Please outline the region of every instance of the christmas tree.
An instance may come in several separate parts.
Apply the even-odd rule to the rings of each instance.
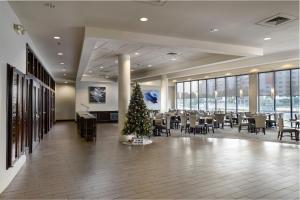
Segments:
[[[126,119],[125,123],[124,128],[121,132],[125,135],[136,134],[137,137],[147,136],[150,135],[151,131],[151,123],[150,119],[148,115],[148,110],[144,101],[142,92],[139,84],[137,83],[136,83],[133,89],[127,114],[126,115]]]

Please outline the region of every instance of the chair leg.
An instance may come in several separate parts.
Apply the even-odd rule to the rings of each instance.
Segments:
[[[280,136],[280,140],[282,140],[283,134],[282,130],[281,132]]]
[[[278,134],[277,139],[279,139],[280,135],[280,131],[278,131]]]
[[[263,132],[265,136],[265,128],[263,128]]]
[[[214,134],[214,127],[212,127],[212,130]]]

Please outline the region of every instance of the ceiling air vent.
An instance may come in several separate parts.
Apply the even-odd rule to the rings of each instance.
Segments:
[[[297,19],[297,17],[290,15],[280,13],[278,14],[273,16],[265,19],[256,23],[256,24],[264,26],[273,27],[277,27],[282,25],[288,23]]]
[[[167,2],[167,0],[149,0],[151,1],[147,0],[134,0],[139,3],[143,3],[154,6],[164,6]]]

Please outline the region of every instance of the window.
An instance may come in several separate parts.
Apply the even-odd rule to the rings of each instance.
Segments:
[[[199,80],[199,110],[202,110],[206,111],[207,110],[206,103],[206,80]]]
[[[183,109],[183,83],[177,83],[176,86],[176,103],[177,109]]]
[[[236,112],[236,77],[234,76],[232,77],[227,77],[226,80],[226,107],[227,111]]]
[[[184,82],[184,110],[190,110],[191,106],[190,108],[191,102],[190,95],[191,93],[190,82]]]
[[[270,72],[266,73],[260,73],[259,76],[259,112],[265,113],[268,112],[274,112],[274,96],[275,92],[274,87],[274,74],[273,72]]]
[[[225,111],[225,78],[220,78],[216,79],[216,93],[215,91],[216,99],[216,106],[217,110],[221,111]]]
[[[208,111],[214,111],[215,109],[215,79],[210,79],[208,80],[207,81],[207,107]]]
[[[283,119],[286,121],[290,119],[291,115],[291,107],[290,88],[290,70],[285,70],[287,71],[279,71],[275,72],[275,90],[276,94],[275,101],[276,112],[278,113],[282,113],[283,115]]]
[[[295,118],[294,114],[299,114],[300,112],[300,106],[299,89],[299,76],[300,70],[298,69],[293,69],[295,70],[291,70],[291,82],[292,102],[292,108],[293,118]]]
[[[198,81],[192,81],[191,84],[191,109],[194,110],[198,110]]]
[[[248,95],[249,89],[249,76],[247,75],[243,75],[241,76],[237,76],[237,89],[238,93],[237,94],[238,112],[248,112],[249,110],[249,93]]]

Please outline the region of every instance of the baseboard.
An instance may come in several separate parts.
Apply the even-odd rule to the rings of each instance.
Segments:
[[[60,120],[56,120],[56,122],[64,122],[71,121],[75,121],[75,119],[62,119]]]

